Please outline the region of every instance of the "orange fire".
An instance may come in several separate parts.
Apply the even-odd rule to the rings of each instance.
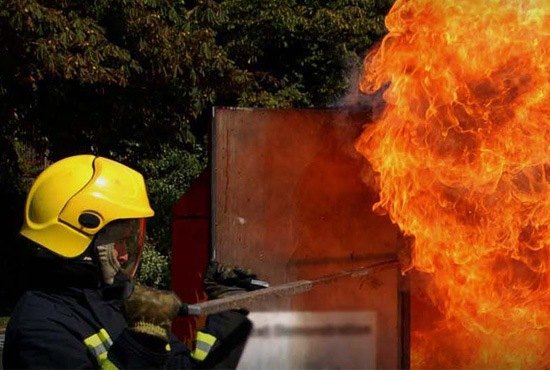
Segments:
[[[397,0],[386,19],[389,32],[378,47],[367,56],[360,88],[365,94],[384,89],[385,108],[373,125],[368,125],[356,144],[356,148],[366,157],[376,172],[381,197],[377,207],[386,211],[405,233],[414,237],[412,268],[432,276],[426,294],[440,313],[440,319],[426,327],[412,328],[412,368],[496,368],[549,369],[550,363],[550,0]]]

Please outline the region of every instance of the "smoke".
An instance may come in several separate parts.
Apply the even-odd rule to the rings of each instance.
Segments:
[[[344,73],[348,88],[343,96],[338,99],[332,106],[338,108],[343,108],[351,110],[366,110],[371,112],[371,117],[369,118],[373,121],[377,120],[383,112],[385,107],[385,102],[383,96],[389,84],[385,85],[374,93],[370,94],[362,92],[359,87],[364,75],[363,68],[363,57],[359,60],[355,58],[349,58],[346,63],[345,73]],[[374,50],[378,47],[375,47],[371,50]]]

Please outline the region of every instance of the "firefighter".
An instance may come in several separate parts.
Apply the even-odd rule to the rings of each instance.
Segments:
[[[170,332],[170,326],[182,302],[172,293],[134,284],[132,278],[138,266],[144,242],[145,219],[153,216],[142,175],[132,169],[110,159],[88,155],[79,155],[63,159],[46,168],[36,179],[27,197],[24,224],[20,232],[36,249],[36,258],[28,273],[37,277],[35,286],[21,297],[6,328],[3,361],[4,369],[29,368],[109,368],[235,368],[252,327],[244,311],[233,310],[209,316],[203,329],[198,332],[194,348],[190,350]],[[237,293],[247,289],[229,284],[233,272],[244,273],[241,270],[211,262],[205,274],[205,290],[210,299]]]

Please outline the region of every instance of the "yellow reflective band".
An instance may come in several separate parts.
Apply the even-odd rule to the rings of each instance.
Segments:
[[[192,358],[198,361],[204,361],[212,347],[217,339],[213,335],[199,331],[198,330],[196,338],[195,348],[191,355]]]
[[[119,370],[119,368],[107,358],[101,364],[101,366],[102,370]]]
[[[107,357],[108,350],[113,343],[107,331],[102,328],[99,332],[88,337],[83,340],[89,350],[93,353],[97,360],[99,365],[104,369],[116,369],[116,366],[109,361]]]

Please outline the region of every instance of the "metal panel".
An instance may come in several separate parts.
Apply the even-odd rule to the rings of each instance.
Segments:
[[[216,108],[214,112],[212,154],[212,245],[219,261],[248,267],[273,284],[312,278],[344,269],[357,268],[366,262],[396,255],[399,247],[400,233],[387,217],[374,214],[371,207],[377,198],[376,193],[362,182],[361,175],[367,170],[364,160],[355,151],[353,145],[364,124],[369,122],[370,112],[330,109],[274,110]],[[284,310],[305,311],[374,311],[377,317],[376,362],[378,368],[397,368],[401,366],[400,277],[398,271],[385,271],[375,276],[361,279],[349,279],[318,288],[302,295],[275,299],[259,304],[256,309],[260,311]]]
[[[183,194],[173,208],[172,231],[171,276],[171,288],[185,303],[195,303],[206,299],[206,295],[203,291],[203,274],[209,258],[208,248],[210,241],[210,186],[211,180],[210,169],[206,169],[185,194]],[[197,326],[204,324],[204,318],[190,317],[177,317],[173,323],[172,330],[176,336],[188,344],[192,344]]]

